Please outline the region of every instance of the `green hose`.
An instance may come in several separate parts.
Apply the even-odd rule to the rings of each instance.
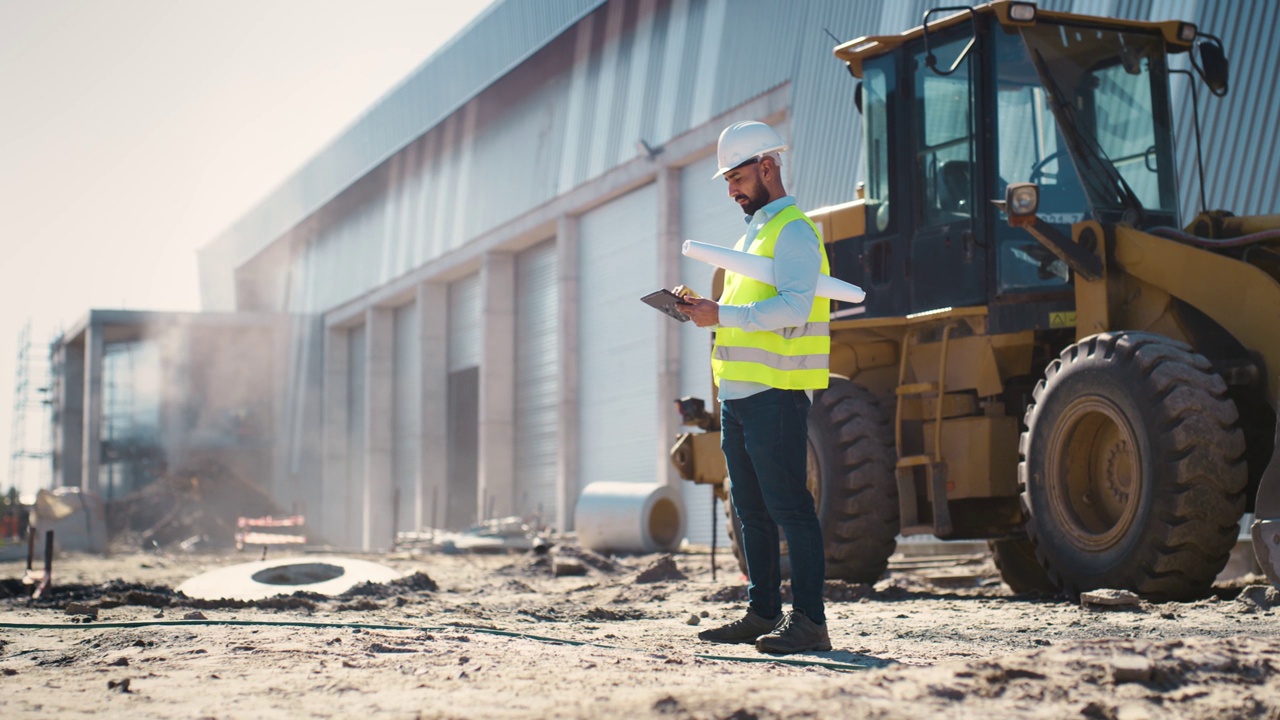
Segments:
[[[129,621],[53,624],[0,622],[0,629],[51,630],[66,629],[123,628],[163,626],[191,626],[214,625],[292,627],[435,632],[468,631],[478,633],[534,640],[540,642],[573,646],[589,646],[610,649],[626,649],[603,644],[471,626],[420,626],[362,623],[238,620],[204,620],[191,620]],[[753,663],[777,663],[802,667],[820,667],[843,671],[865,670],[870,666],[848,663],[793,659],[789,658],[725,656],[695,653],[694,657],[708,660]]]

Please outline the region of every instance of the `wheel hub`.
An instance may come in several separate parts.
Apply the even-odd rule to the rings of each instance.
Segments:
[[[1098,396],[1077,398],[1066,408],[1053,432],[1049,445],[1046,480],[1051,510],[1073,545],[1086,550],[1099,551],[1115,545],[1132,528],[1140,501],[1142,468],[1134,432],[1125,414],[1111,400]]]
[[[1126,503],[1130,497],[1133,479],[1131,473],[1133,460],[1126,443],[1122,441],[1111,447],[1108,454],[1105,473],[1106,483],[1112,503],[1121,507]]]

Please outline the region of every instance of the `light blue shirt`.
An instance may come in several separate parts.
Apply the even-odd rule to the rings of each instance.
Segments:
[[[806,222],[789,222],[780,231],[774,249],[774,285],[779,295],[744,305],[719,305],[719,326],[739,328],[750,331],[773,330],[804,325],[809,319],[821,270],[823,250],[819,239]],[[785,208],[796,204],[795,198],[789,195],[771,202],[744,220],[748,225],[744,250],[748,248],[768,221]],[[767,385],[752,382],[721,379],[719,391],[720,401],[739,399],[770,389]]]

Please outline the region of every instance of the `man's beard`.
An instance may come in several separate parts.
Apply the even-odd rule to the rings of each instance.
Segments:
[[[748,198],[748,202],[744,205],[739,205],[747,216],[752,216],[762,208],[769,203],[769,196],[767,191],[762,186],[753,194],[742,193],[742,195]]]

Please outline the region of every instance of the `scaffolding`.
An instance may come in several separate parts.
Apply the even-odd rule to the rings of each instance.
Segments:
[[[49,362],[33,358],[31,350],[31,321],[27,320],[20,331],[17,344],[18,350],[15,374],[14,399],[11,421],[9,489],[22,489],[26,478],[35,478],[37,488],[47,488],[52,486],[52,468],[50,462],[48,413],[51,407]],[[39,384],[33,384],[32,363],[38,363]],[[29,419],[37,420],[33,425],[28,424]]]

